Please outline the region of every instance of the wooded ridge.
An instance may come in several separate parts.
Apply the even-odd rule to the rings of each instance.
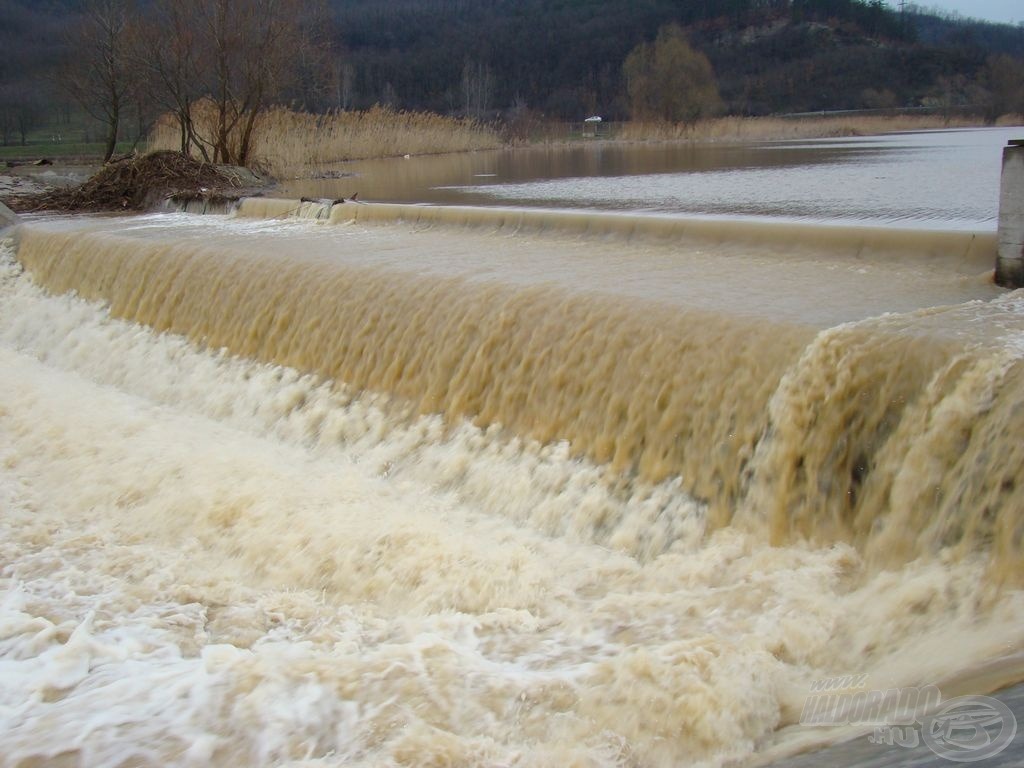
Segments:
[[[678,24],[693,47],[708,58],[717,80],[720,113],[758,115],[830,110],[926,107],[949,109],[972,106],[990,116],[1024,109],[1020,72],[1024,55],[1024,28],[929,13],[912,4],[900,12],[877,0],[632,0],[319,0],[322,37],[330,42],[330,53],[311,62],[276,101],[313,112],[381,106],[508,121],[527,115],[543,120],[580,120],[590,115],[626,120],[631,113],[623,66],[631,51],[654,40],[663,27]],[[67,102],[55,86],[57,66],[71,55],[68,32],[80,18],[89,0],[0,0],[0,138],[11,143],[45,112]],[[144,18],[151,3],[141,0],[134,4]]]

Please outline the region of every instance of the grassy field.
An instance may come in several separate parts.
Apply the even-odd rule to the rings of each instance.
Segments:
[[[0,160],[33,160],[43,158],[57,159],[74,158],[93,159],[97,161],[102,158],[105,146],[103,143],[65,142],[56,143],[52,142],[43,142],[33,143],[29,142],[24,146],[18,145],[0,146]],[[133,142],[119,142],[116,149],[117,153],[122,154],[130,151],[133,146]]]
[[[20,134],[16,132],[9,136],[7,145],[0,145],[0,167],[5,161],[34,160],[42,158],[59,159],[71,158],[97,161],[103,157],[105,145],[102,140],[105,128],[83,111],[71,111],[51,115],[26,135],[26,144],[22,146]],[[118,143],[114,152],[121,154],[129,152],[136,143],[133,135],[132,140],[125,140]],[[126,124],[125,128],[132,127]]]

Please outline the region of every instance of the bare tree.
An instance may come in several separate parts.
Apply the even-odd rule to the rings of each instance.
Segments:
[[[131,45],[132,23],[134,12],[133,0],[89,0],[84,4],[81,21],[72,34],[71,45],[72,57],[63,68],[60,80],[62,86],[87,112],[106,126],[104,162],[109,161],[115,149],[123,112],[132,100],[137,81],[132,68]]]
[[[463,114],[470,117],[481,118],[489,110],[495,83],[495,79],[492,70],[482,63],[474,63],[467,60],[464,65],[462,73],[461,86]]]
[[[299,23],[307,6],[300,0],[211,0],[198,4],[194,21],[201,36],[206,57],[200,79],[203,92],[211,101],[215,113],[211,134],[201,137],[211,149],[214,161],[245,165],[249,162],[253,134],[258,118],[294,75],[298,52],[304,43]]]
[[[293,51],[289,77],[290,82],[283,82],[284,94],[290,97],[290,102],[307,110],[316,112],[326,110],[332,106],[332,95],[340,91],[344,84],[337,81],[345,76],[336,60],[331,42],[333,37],[333,23],[326,3],[322,0],[307,0],[299,5],[300,16],[294,19],[296,44]],[[347,85],[351,91],[351,81]]]
[[[261,114],[277,99],[287,95],[309,108],[317,108],[327,101],[335,71],[330,60],[330,19],[323,0],[155,0],[151,22],[146,23],[138,59],[154,84],[154,98],[174,115],[180,130],[182,152],[196,148],[207,160],[245,165],[250,162],[253,135]]]
[[[17,125],[16,112],[16,102],[10,86],[0,85],[0,140],[3,146],[9,146]]]
[[[28,133],[34,130],[43,122],[44,106],[43,101],[37,89],[30,84],[26,84],[15,90],[15,121],[20,138],[21,146],[26,146]]]
[[[178,123],[181,138],[180,151],[186,154],[196,147],[208,162],[210,159],[205,146],[197,139],[193,108],[202,95],[200,80],[203,53],[199,35],[195,28],[194,19],[200,4],[197,0],[155,0],[144,21],[140,23],[133,58],[137,69],[145,74],[145,88],[151,102],[168,111]]]
[[[335,82],[337,91],[336,106],[338,109],[345,110],[351,109],[353,105],[355,97],[355,69],[352,64],[339,59],[335,64],[336,72]]]
[[[63,85],[84,108],[107,126],[106,160],[112,155],[120,126],[129,110],[138,118],[140,134],[154,105],[171,114],[179,127],[181,152],[197,151],[208,161],[247,165],[250,160],[253,135],[259,118],[271,103],[287,95],[312,108],[327,100],[334,71],[330,61],[330,19],[322,0],[150,0],[144,20],[137,15],[132,0],[86,0],[81,21],[72,41],[73,58],[64,72]]]

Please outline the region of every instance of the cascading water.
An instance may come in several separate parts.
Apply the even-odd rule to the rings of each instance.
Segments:
[[[984,236],[802,229],[678,228],[641,217],[509,213],[260,200],[243,202],[237,219],[181,215],[30,222],[3,249],[0,320],[4,600],[0,607],[0,749],[8,766],[63,760],[72,764],[617,765],[723,764],[783,750],[811,679],[864,672],[880,687],[970,680],[974,668],[1001,659],[1000,680],[1018,679],[1024,612],[1019,471],[1024,433],[1024,310],[981,275]]]

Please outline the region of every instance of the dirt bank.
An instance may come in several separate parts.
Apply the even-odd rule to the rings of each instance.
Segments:
[[[21,166],[0,177],[0,200],[17,212],[58,211],[62,212],[143,210],[168,197],[179,196],[221,198],[253,193],[266,186],[269,180],[262,178],[243,168],[210,165],[174,152],[164,151],[126,158],[103,166],[90,176],[88,167],[34,166]]]

